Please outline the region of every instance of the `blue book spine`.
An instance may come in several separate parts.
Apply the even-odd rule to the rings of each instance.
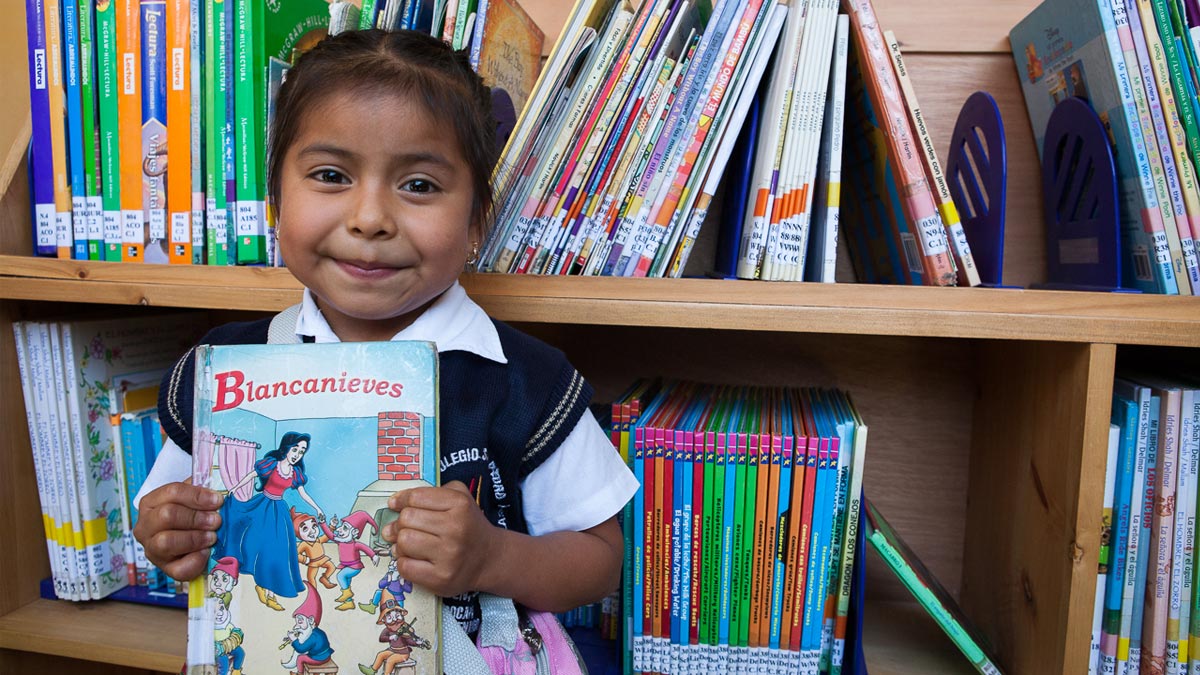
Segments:
[[[126,478],[130,495],[135,495],[140,489],[146,475],[143,446],[143,438],[140,422],[132,415],[122,415],[120,422],[122,445],[127,473]],[[148,565],[143,546],[135,540],[134,547],[137,585],[146,587]],[[137,524],[139,512],[130,498],[130,524],[131,528]]]
[[[1127,559],[1128,531],[1131,516],[1134,463],[1136,450],[1137,408],[1135,402],[1114,396],[1112,422],[1121,427],[1121,437],[1118,451],[1117,476],[1114,500],[1113,537],[1110,547],[1113,557],[1106,580],[1104,614],[1102,621],[1101,658],[1115,663],[1117,638],[1119,634],[1121,609],[1125,567]]]
[[[736,442],[732,433],[718,433],[718,463],[724,457],[725,485],[722,518],[721,540],[720,621],[718,636],[718,644],[723,648],[730,646],[730,615],[734,517],[736,510],[737,455]],[[728,649],[722,649],[726,654]]]
[[[49,99],[49,78],[44,6],[43,0],[27,0],[25,9],[27,28],[31,108],[31,149],[29,163],[34,216],[33,231],[36,256],[53,256],[57,254],[55,234],[55,209]]]
[[[1140,507],[1142,514],[1140,529],[1141,550],[1137,563],[1132,623],[1130,638],[1129,660],[1131,664],[1136,661],[1140,662],[1142,630],[1144,614],[1143,608],[1150,560],[1154,553],[1150,546],[1152,525],[1156,495],[1155,490],[1158,474],[1158,422],[1160,411],[1160,396],[1150,395],[1150,412],[1146,459],[1145,487],[1142,493]]]

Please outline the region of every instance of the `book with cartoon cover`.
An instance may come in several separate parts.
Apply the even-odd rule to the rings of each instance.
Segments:
[[[206,574],[191,583],[189,605],[188,674],[311,672],[441,674],[441,599],[400,577],[379,532],[396,515],[387,508],[388,497],[398,490],[438,484],[438,372],[435,346],[426,342],[203,346],[197,348],[192,482],[226,493],[221,524]]]

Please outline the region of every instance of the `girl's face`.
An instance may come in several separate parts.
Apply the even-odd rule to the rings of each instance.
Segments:
[[[301,440],[296,444],[288,448],[286,457],[288,462],[293,465],[298,464],[306,452],[308,447],[308,441]]]
[[[408,325],[457,278],[480,231],[473,219],[474,196],[470,171],[452,131],[403,94],[359,93],[334,94],[306,113],[294,142],[287,150],[281,168],[278,243],[289,271],[312,291],[330,327],[344,341],[388,340]]]

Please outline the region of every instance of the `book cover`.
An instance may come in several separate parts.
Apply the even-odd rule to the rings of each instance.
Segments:
[[[865,499],[865,537],[891,570],[981,674],[998,675],[1002,672],[988,653],[988,648],[981,634],[972,626],[955,601],[905,543],[869,500]]]
[[[191,583],[189,605],[188,673],[199,673],[230,662],[248,672],[277,672],[280,665],[292,670],[319,665],[347,672],[402,665],[415,675],[441,674],[441,599],[399,578],[389,566],[390,551],[377,535],[396,515],[387,508],[387,498],[398,490],[438,483],[438,371],[434,344],[423,342],[199,346],[196,359],[195,430],[193,440],[194,483],[228,493],[221,510],[223,520],[206,574]]]
[[[515,0],[489,0],[486,4],[486,14],[483,22],[482,41],[479,51],[477,71],[487,85],[493,88],[493,95],[507,95],[518,114],[523,110],[540,71],[541,58],[545,36],[543,32],[525,11]]]
[[[1122,283],[1146,292],[1178,292],[1148,161],[1146,145],[1136,115],[1117,29],[1109,0],[1073,0],[1069,2],[1043,2],[1010,31],[1010,39],[1032,128],[1038,155],[1042,158],[1045,129],[1054,106],[1069,97],[1083,98],[1091,105],[1109,133],[1116,170],[1122,234],[1122,257],[1128,262]]]

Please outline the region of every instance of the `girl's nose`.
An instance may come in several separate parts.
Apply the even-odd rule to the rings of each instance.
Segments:
[[[367,185],[358,193],[356,204],[347,225],[354,234],[369,238],[386,238],[391,236],[396,232],[396,228],[391,211],[388,207],[388,191],[385,187]]]

